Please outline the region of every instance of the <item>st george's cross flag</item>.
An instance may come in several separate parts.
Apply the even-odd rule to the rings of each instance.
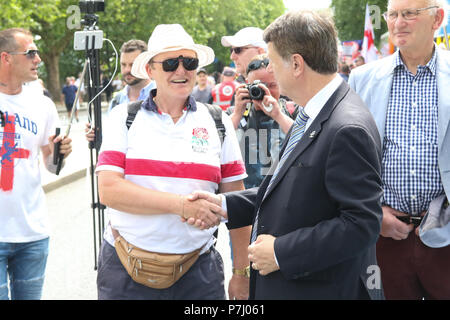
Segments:
[[[369,8],[368,4],[366,4],[365,23],[364,39],[363,42],[362,47],[361,54],[364,58],[366,63],[373,61],[378,59],[378,51],[375,45],[374,39],[375,37],[372,23],[370,15]]]

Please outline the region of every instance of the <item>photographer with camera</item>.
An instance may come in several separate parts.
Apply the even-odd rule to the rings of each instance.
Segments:
[[[255,57],[249,63],[246,71],[247,75],[248,84],[242,84],[237,88],[236,93],[235,106],[231,107],[225,112],[230,115],[234,126],[237,131],[237,135],[240,142],[248,178],[244,180],[245,187],[250,188],[259,186],[265,176],[265,172],[277,158],[279,154],[280,147],[298,112],[298,106],[291,117],[287,107],[287,101],[281,98],[278,85],[273,74],[266,69],[269,61],[266,53]],[[248,136],[248,145],[246,142]]]

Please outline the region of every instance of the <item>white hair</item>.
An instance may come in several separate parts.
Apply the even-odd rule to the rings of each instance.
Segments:
[[[443,0],[427,0],[428,7],[429,6],[438,6],[440,8],[444,8],[445,5]]]
[[[440,8],[445,8],[445,4],[443,0],[426,0],[427,6],[427,7],[434,6],[438,6]],[[388,7],[389,7],[392,1],[393,0],[389,0],[388,3]]]

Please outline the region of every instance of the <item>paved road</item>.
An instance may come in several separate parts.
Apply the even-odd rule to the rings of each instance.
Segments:
[[[47,199],[52,230],[50,241],[50,251],[47,266],[46,278],[43,291],[43,300],[97,300],[96,279],[96,272],[94,268],[93,229],[92,225],[91,194],[90,177],[80,179],[47,193]],[[219,230],[219,239],[217,247],[223,258],[226,272],[225,277],[226,290],[231,274],[231,264],[228,231],[223,223]]]

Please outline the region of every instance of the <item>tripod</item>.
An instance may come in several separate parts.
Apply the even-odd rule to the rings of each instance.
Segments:
[[[95,26],[98,21],[98,16],[92,13],[87,13],[81,22],[86,26],[84,31],[75,33],[75,50],[81,50],[84,43],[84,49],[86,56],[82,77],[82,82],[85,81],[89,102],[88,109],[89,119],[94,119],[94,124],[95,136],[94,141],[89,142],[90,156],[91,199],[91,203],[93,223],[94,261],[94,270],[97,270],[97,253],[101,245],[102,239],[102,234],[105,226],[104,213],[105,206],[100,202],[98,190],[98,179],[95,174],[95,167],[98,160],[99,153],[102,142],[102,121],[101,98],[102,86],[100,82],[100,68],[99,55],[102,44],[102,31],[98,30]]]

